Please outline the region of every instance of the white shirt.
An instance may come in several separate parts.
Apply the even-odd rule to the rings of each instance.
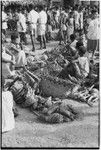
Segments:
[[[41,11],[39,14],[39,18],[38,23],[41,24],[46,24],[47,22],[47,15],[45,11]]]
[[[74,14],[75,24],[78,25],[79,25],[79,15],[78,11],[75,11]]]
[[[9,91],[3,91],[2,94],[2,132],[10,131],[11,130],[15,127],[15,123],[14,116],[12,108],[13,108],[13,96],[11,92]]]
[[[28,15],[28,20],[30,23],[37,24],[37,21],[39,17],[38,13],[34,10],[31,10]]]
[[[57,9],[55,18],[57,22],[58,22],[58,21],[60,14],[59,9],[58,11]]]
[[[3,20],[7,19],[7,15],[3,10],[2,13],[2,21],[5,21]],[[7,29],[7,22],[3,22],[2,23],[2,29]]]
[[[97,18],[93,20],[92,20],[89,25],[88,30],[88,34],[87,35],[88,39],[95,40],[96,40],[100,38],[100,23],[98,18]]]
[[[80,67],[80,71],[81,69],[82,75],[84,75],[86,78],[89,72],[89,62],[87,57],[79,57],[78,59]]]
[[[83,12],[80,12],[79,15],[80,27],[82,30],[83,26]]]

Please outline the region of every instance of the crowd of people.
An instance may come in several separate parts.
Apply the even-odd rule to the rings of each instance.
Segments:
[[[95,51],[99,51],[99,33],[100,29],[99,16],[99,7],[95,6],[92,7],[90,6],[75,5],[74,7],[68,6],[68,8],[56,7],[48,8],[41,5],[35,6],[31,5],[28,9],[21,7],[17,9],[13,12],[11,7],[8,12],[5,12],[4,7],[3,5],[2,8],[2,77],[3,75],[2,84],[3,91],[2,93],[3,119],[2,117],[3,122],[3,126],[2,128],[3,132],[10,130],[14,127],[14,121],[13,110],[12,112],[13,105],[12,103],[13,99],[11,93],[7,91],[4,91],[4,81],[8,76],[12,77],[16,74],[14,68],[25,66],[27,65],[25,51],[24,53],[24,48],[23,46],[28,44],[27,34],[31,35],[30,36],[33,47],[32,51],[35,51],[35,40],[39,41],[40,45],[40,50],[45,49],[46,49],[47,46],[47,42],[53,40],[52,37],[51,33],[56,29],[58,30],[58,35],[57,35],[59,43],[60,44],[64,44],[69,45],[73,54],[73,58],[75,56],[76,60],[72,60],[75,62],[79,62],[79,67],[81,68],[81,72],[84,77],[86,77],[89,73],[89,62],[87,58],[87,56],[85,56],[86,51],[88,52],[92,52],[92,56],[94,56]],[[7,43],[6,39],[8,31],[10,31],[11,35],[11,41]],[[11,120],[12,123],[13,122],[11,127],[10,127],[8,122]],[[6,103],[6,99],[7,99],[7,104],[9,100],[9,105],[4,104]],[[78,50],[79,54],[79,57],[76,56]],[[78,65],[75,65],[76,69],[78,69]],[[67,72],[62,73],[65,75],[66,73]],[[10,112],[9,110],[10,107]],[[6,120],[8,119],[9,121]]]

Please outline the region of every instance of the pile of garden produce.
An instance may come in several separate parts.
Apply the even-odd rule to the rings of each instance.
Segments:
[[[68,54],[66,53],[68,46],[66,48],[63,44],[62,46],[58,46],[51,51],[49,52],[45,52],[42,56],[38,57],[32,56],[28,56],[27,61],[28,59],[28,64],[27,68],[24,68],[18,72],[18,77],[14,79],[14,80],[11,84],[10,82],[9,88],[12,92],[14,97],[15,102],[19,105],[24,108],[30,108],[31,112],[33,112],[37,117],[40,121],[49,122],[47,123],[52,123],[69,122],[79,118],[82,116],[82,112],[77,110],[70,105],[63,105],[63,100],[66,99],[67,101],[71,100],[76,101],[80,103],[84,103],[92,107],[94,103],[98,102],[99,98],[99,80],[98,76],[99,68],[98,62],[92,65],[91,66],[91,72],[89,76],[86,80],[82,81],[77,79],[70,75],[68,79],[63,79],[58,77],[58,75],[61,71],[69,62],[72,58],[70,53],[68,49]]]

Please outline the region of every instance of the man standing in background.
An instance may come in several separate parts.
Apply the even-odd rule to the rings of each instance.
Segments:
[[[99,49],[99,45],[100,31],[100,22],[98,17],[97,12],[96,10],[92,10],[91,14],[92,12],[92,20],[90,22],[88,29],[87,37],[88,39],[87,44],[87,48],[88,52],[92,51],[92,57],[93,57],[96,50],[98,51]]]
[[[42,5],[39,5],[38,9],[39,7],[39,13],[38,26],[38,33],[40,41],[40,49],[44,49],[42,48],[46,49],[46,39],[45,34],[46,30],[47,16],[46,11],[45,13],[44,9]]]
[[[74,11],[74,22],[75,30],[76,32],[79,28],[79,16],[78,9],[78,5],[76,5]]]
[[[24,15],[25,14],[22,14],[21,8],[20,8],[18,16],[19,16],[18,26],[19,24],[18,29],[18,31],[20,35],[20,40],[21,44],[23,41],[26,45],[27,42],[26,37],[26,27],[27,29],[26,23],[26,19]]]
[[[33,48],[33,52],[35,49],[34,45],[36,36],[37,28],[37,22],[39,17],[38,13],[34,10],[34,6],[32,4],[31,8],[32,6],[32,10],[29,12],[28,16],[29,28],[32,42]]]

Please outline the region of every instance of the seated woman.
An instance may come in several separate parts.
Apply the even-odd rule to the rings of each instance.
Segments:
[[[14,129],[15,125],[15,123],[13,111],[13,96],[11,92],[9,91],[5,91],[4,88],[5,80],[3,76],[2,77],[2,132],[6,132],[11,130]]]
[[[16,68],[21,67],[27,65],[25,51],[24,53],[23,47],[20,42],[20,39],[18,38],[16,38],[13,43],[9,43],[8,46],[9,50],[15,58],[15,66]]]
[[[90,69],[88,57],[87,58],[85,54],[86,52],[86,48],[82,46],[80,46],[79,49],[79,58],[78,59],[73,61],[73,63],[75,63],[76,72],[76,76],[78,76],[80,78],[86,78],[88,76],[89,72],[89,67]]]
[[[58,76],[59,77],[64,79],[68,79],[69,77],[69,75],[75,77],[77,79],[83,79],[87,77],[89,73],[89,61],[85,54],[86,52],[86,51],[85,47],[81,46],[80,46],[78,50],[79,56],[77,59],[73,60],[71,60],[71,62],[62,70]]]

